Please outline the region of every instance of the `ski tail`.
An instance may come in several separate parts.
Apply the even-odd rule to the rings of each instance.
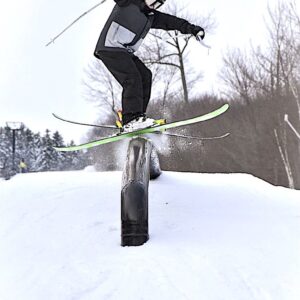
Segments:
[[[71,124],[72,124],[85,126],[101,128],[112,129],[117,130],[115,129],[119,129],[115,126],[111,125],[100,125],[88,123],[81,122],[69,120],[62,117],[54,113],[51,114],[57,119]]]

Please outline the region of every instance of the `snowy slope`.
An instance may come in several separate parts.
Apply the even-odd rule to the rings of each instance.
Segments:
[[[192,174],[165,172],[157,181],[151,182],[149,207],[150,241],[141,247],[120,247],[120,196],[121,172],[100,173],[80,171],[27,174],[18,175],[9,181],[0,181],[0,300],[40,300],[169,299],[240,300],[255,299],[260,300],[281,299],[300,300],[300,192],[272,186],[250,175]]]

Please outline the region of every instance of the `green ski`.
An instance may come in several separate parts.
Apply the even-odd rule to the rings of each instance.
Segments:
[[[192,118],[180,121],[176,121],[171,123],[167,123],[162,125],[158,125],[135,131],[134,132],[122,133],[114,135],[97,140],[82,144],[73,146],[61,147],[54,147],[55,150],[60,151],[64,151],[64,152],[81,150],[91,148],[96,146],[118,141],[126,138],[130,138],[141,135],[151,133],[162,131],[173,128],[189,125],[208,120],[212,119],[226,112],[229,107],[228,103],[223,105],[223,106],[209,113]]]

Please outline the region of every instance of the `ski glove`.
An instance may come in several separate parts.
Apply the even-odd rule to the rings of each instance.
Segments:
[[[193,24],[192,33],[195,37],[199,37],[203,40],[205,36],[205,32],[203,28],[199,26],[194,25]]]

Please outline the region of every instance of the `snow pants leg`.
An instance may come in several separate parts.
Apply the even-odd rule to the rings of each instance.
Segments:
[[[139,58],[132,54],[126,52],[116,51],[102,51],[97,53],[99,58],[123,88],[122,99],[123,123],[126,124],[137,116],[145,113],[148,105],[151,94],[152,78],[152,73],[143,63]]]

